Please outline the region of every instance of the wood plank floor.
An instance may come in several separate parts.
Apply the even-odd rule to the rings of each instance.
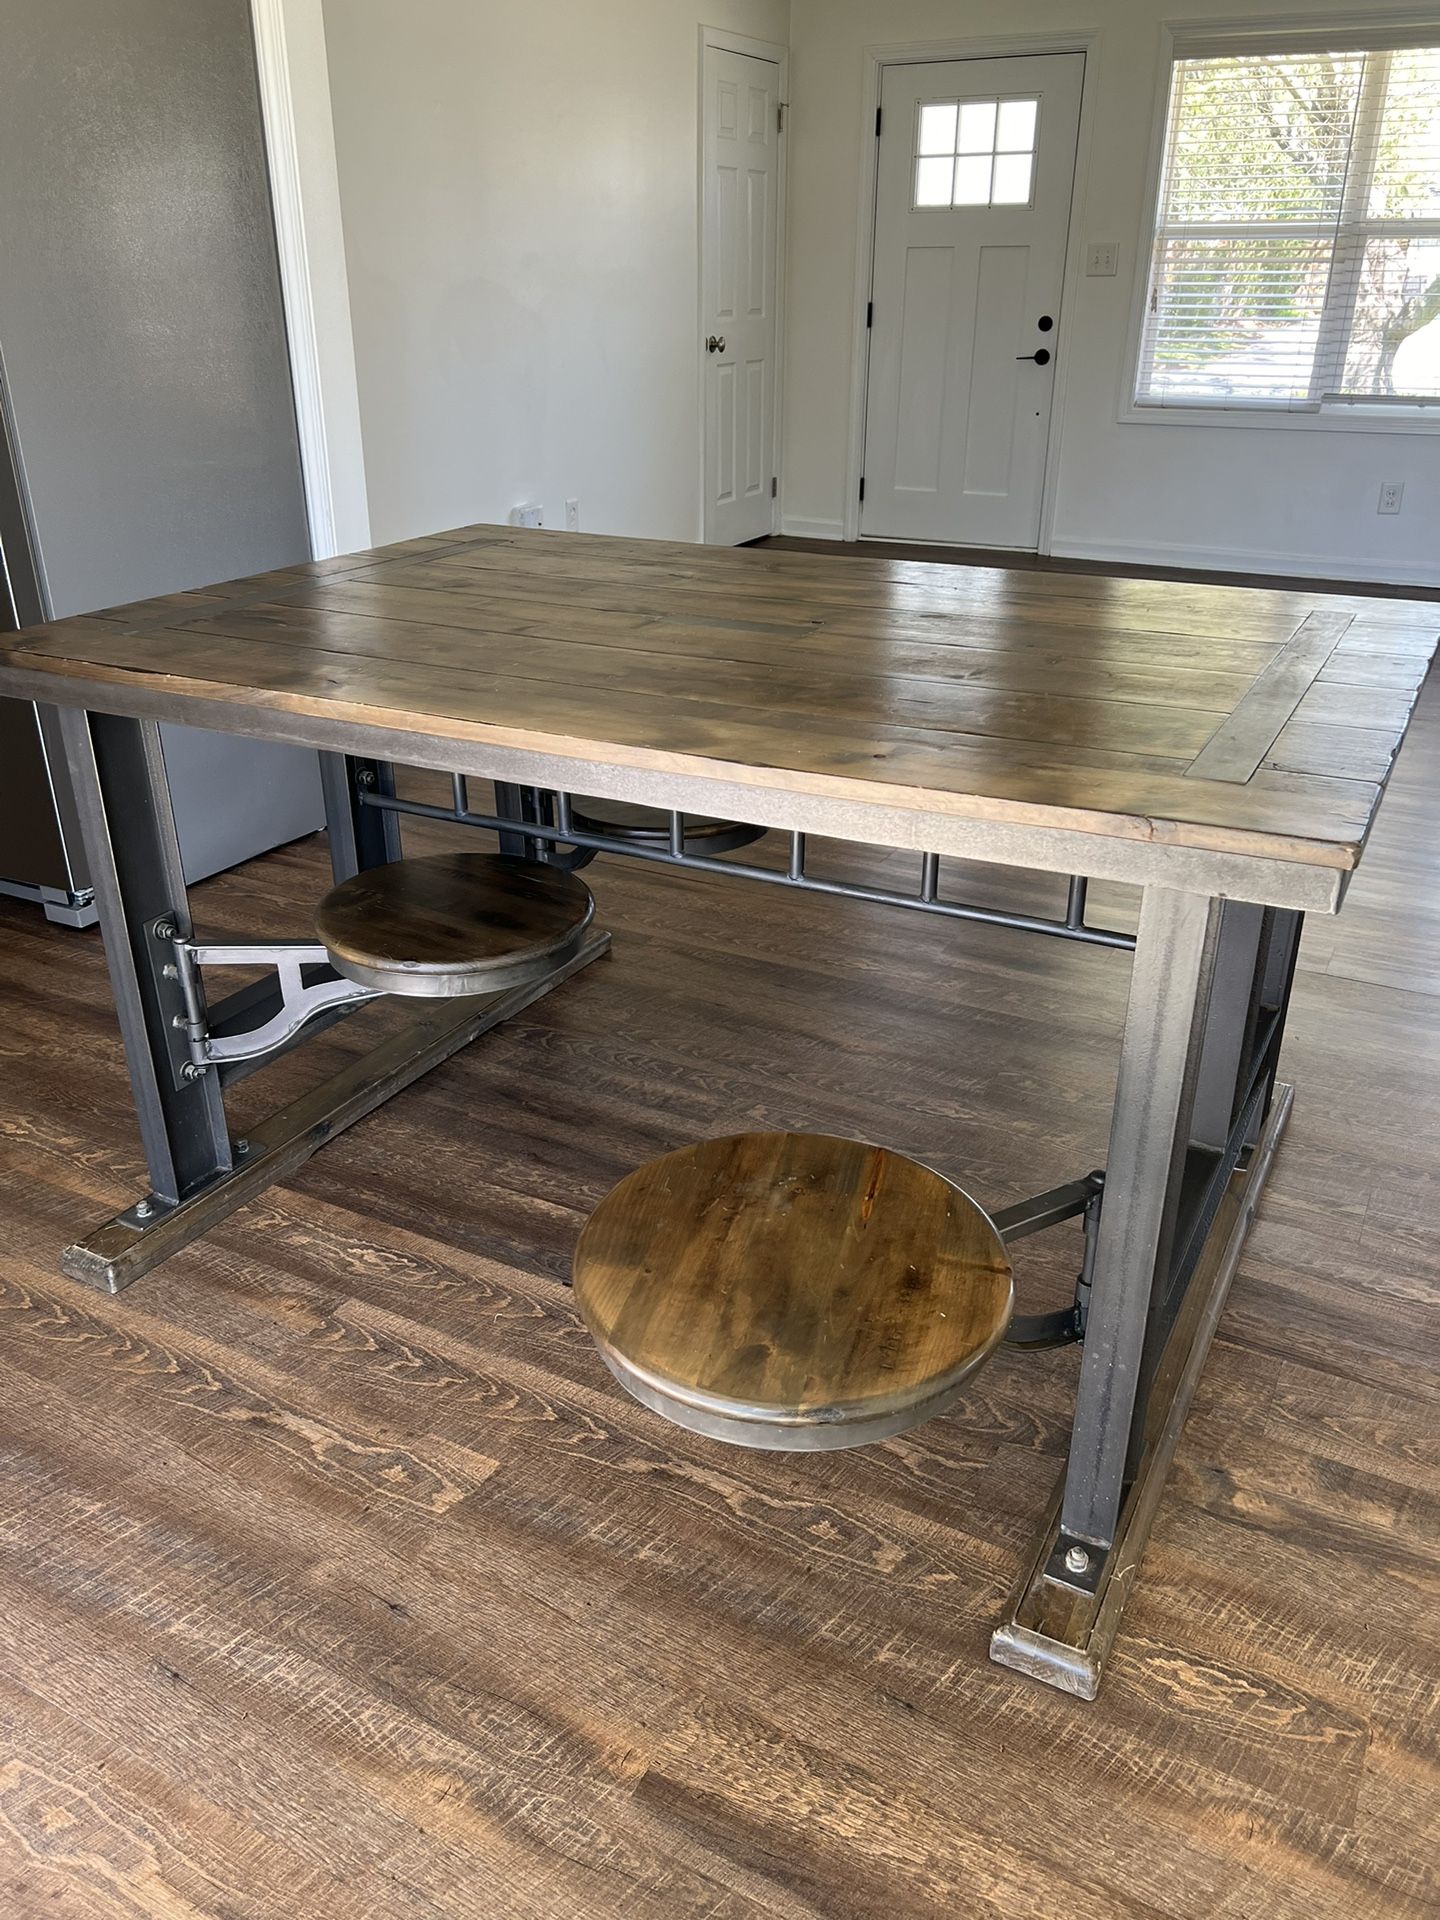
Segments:
[[[861,1452],[803,1457],[736,1453],[668,1428],[621,1396],[581,1330],[561,1277],[586,1210],[639,1159],[723,1129],[801,1125],[883,1138],[1000,1204],[1101,1161],[1128,963],[1119,954],[604,860],[590,870],[614,954],[325,1149],[301,1174],[118,1299],[89,1294],[56,1274],[63,1240],[135,1196],[141,1177],[97,936],[49,928],[24,906],[0,902],[0,1195],[0,1916],[106,1920],[703,1920],[1163,1916],[1170,1920],[1398,1920],[1436,1913],[1436,1295],[1440,1282],[1440,698],[1431,687],[1343,919],[1309,927],[1285,1064],[1298,1100],[1098,1703],[1080,1704],[988,1664],[986,1639],[1054,1479],[1077,1368],[1074,1350],[989,1363],[955,1415]],[[324,878],[323,844],[309,841],[196,890],[202,932],[301,933]],[[240,1089],[255,1112],[354,1050],[374,1008]],[[1062,1299],[1077,1249],[1068,1230],[1020,1250],[1021,1307]],[[1056,904],[1056,882],[979,870],[946,884],[1026,908]],[[1098,888],[1098,916],[1122,923],[1130,901]]]

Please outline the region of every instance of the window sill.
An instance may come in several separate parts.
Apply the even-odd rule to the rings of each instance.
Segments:
[[[1399,434],[1435,434],[1440,431],[1440,405],[1403,409],[1387,405],[1366,410],[1352,405],[1312,411],[1289,411],[1259,407],[1172,407],[1142,406],[1132,403],[1121,406],[1117,417],[1121,425],[1174,426],[1384,435]]]

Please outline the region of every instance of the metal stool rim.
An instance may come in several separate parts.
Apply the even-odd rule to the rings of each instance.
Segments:
[[[646,846],[667,846],[670,839],[670,814],[664,809],[636,802],[616,801],[594,796],[574,796],[571,801],[571,820],[576,829]],[[729,852],[763,838],[768,829],[756,824],[682,810],[683,840],[688,849],[691,842],[703,843],[710,852]],[[653,823],[619,822],[607,816],[606,809],[633,807],[654,816]]]

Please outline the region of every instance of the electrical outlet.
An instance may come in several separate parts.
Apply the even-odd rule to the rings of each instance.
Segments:
[[[580,527],[580,515],[579,500],[575,498],[568,498],[565,503],[565,525],[567,531],[578,531]]]
[[[1404,493],[1404,482],[1385,482],[1380,484],[1377,508],[1377,513],[1393,515],[1401,513]]]
[[[539,528],[544,526],[543,506],[533,503],[523,503],[511,509],[510,520],[511,524],[518,527]]]
[[[1091,243],[1087,249],[1085,274],[1092,277],[1107,277],[1117,275],[1119,246],[1115,243]]]

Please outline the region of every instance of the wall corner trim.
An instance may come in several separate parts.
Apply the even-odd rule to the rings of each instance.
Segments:
[[[251,0],[251,14],[312,553],[317,559],[369,546],[370,536],[360,436],[360,414],[321,7],[321,0]]]

